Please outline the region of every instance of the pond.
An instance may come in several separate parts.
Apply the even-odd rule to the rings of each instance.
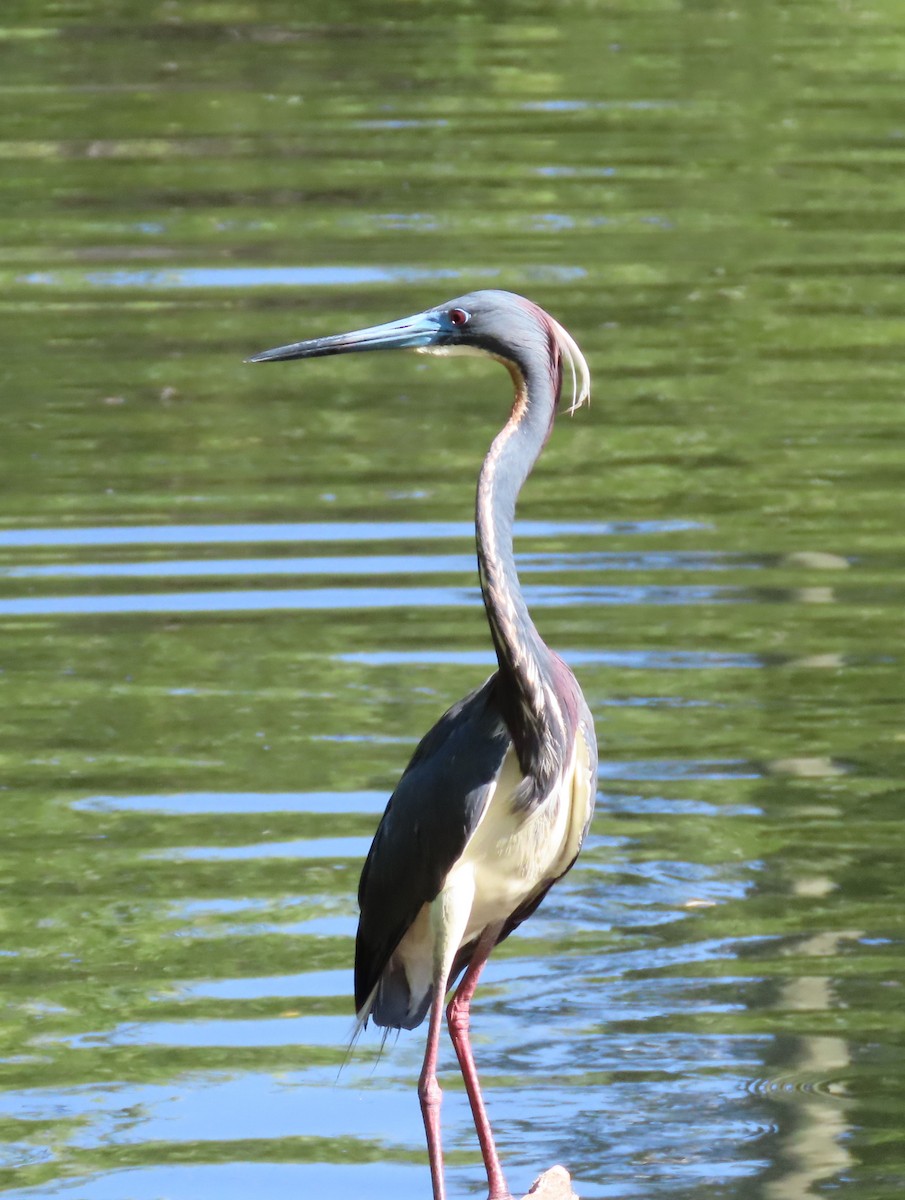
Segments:
[[[575,669],[595,717],[601,748],[598,809],[583,856],[531,920],[493,955],[475,1002],[472,1033],[500,1151],[514,1193],[561,1160],[587,1200],[799,1200],[806,1195],[898,1200],[905,1190],[905,916],[902,450],[905,14],[896,3],[618,3],[223,0],[8,0],[0,17],[0,238],[3,514],[0,520],[0,890],[0,1186],[7,1196],[123,1200],[318,1196],[415,1200],[430,1194],[417,1085],[424,1029],[386,1043],[370,1030],[349,1055],[357,878],[380,812],[421,733],[494,666],[474,565],[473,490],[481,457],[509,411],[510,381],[495,363],[380,354],[251,367],[242,360],[268,346],[394,319],[481,286],[528,293],[572,331],[592,366],[592,406],[559,423],[520,501],[515,547],[526,596],[543,636]],[[447,1043],[441,1052],[450,1199],[487,1194],[466,1099]]]

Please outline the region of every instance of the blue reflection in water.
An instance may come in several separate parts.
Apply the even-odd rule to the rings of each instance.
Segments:
[[[294,812],[316,814],[380,814],[386,803],[386,793],[376,791],[355,791],[331,793],[300,792],[296,793],[234,793],[222,792],[178,793],[166,795],[96,796],[75,800],[71,807],[83,811],[130,811],[153,812],[183,815],[269,813]]]
[[[122,1024],[116,1028],[55,1037],[50,1035],[32,1040],[35,1045],[64,1045],[74,1048],[92,1048],[114,1046],[147,1046],[160,1045],[189,1047],[318,1045],[324,1047],[341,1047],[346,1044],[351,1024],[350,1017],[317,1014],[292,1018],[263,1018],[145,1022]]]
[[[210,1077],[200,1072],[184,1077],[182,1086],[130,1083],[118,1097],[116,1083],[103,1087],[18,1090],[0,1093],[0,1115],[39,1121],[56,1119],[62,1106],[72,1121],[86,1120],[85,1127],[72,1140],[84,1148],[103,1144],[111,1137],[123,1145],[157,1140],[182,1142],[249,1138],[318,1137],[345,1138],[352,1119],[361,1138],[379,1137],[385,1118],[378,1107],[355,1103],[346,1089],[332,1087],[335,1067],[288,1072],[281,1086],[271,1075],[247,1070],[238,1078]],[[413,1104],[410,1092],[389,1091],[382,1101],[404,1118]],[[317,1086],[316,1075],[323,1074],[326,1086]],[[304,1128],[299,1127],[299,1112],[305,1112]],[[120,1196],[133,1196],[132,1187],[125,1188]],[[128,1118],[115,1104],[130,1108]],[[294,1103],[285,1103],[289,1087]],[[287,1030],[294,1023],[284,1020]]]
[[[494,277],[499,272],[482,269],[465,271],[403,267],[344,267],[332,265],[319,267],[271,267],[187,268],[163,270],[106,270],[86,271],[70,268],[63,271],[32,272],[18,277],[16,283],[44,287],[79,287],[160,289],[164,290],[183,289],[277,287],[335,287],[372,285],[386,283],[417,283],[435,280],[454,280],[464,277]]]
[[[400,575],[475,572],[475,555],[465,554],[370,555],[270,558],[235,558],[211,560],[139,561],[116,563],[61,563],[0,567],[0,578],[137,578],[281,575]],[[580,554],[559,552],[555,554],[525,554],[515,556],[522,574],[560,572],[673,570],[705,571],[754,567],[753,563],[740,561],[724,554],[688,553],[677,552]]]
[[[179,985],[179,995],[185,999],[203,999],[227,1001],[269,998],[286,998],[340,996],[350,990],[352,973],[351,967],[347,970],[323,970],[287,975],[191,981]]]
[[[386,522],[280,522],[270,523],[118,526],[11,529],[0,530],[0,547],[29,547],[251,543],[296,541],[316,543],[446,539],[453,538],[474,539],[474,524],[469,522],[417,521]],[[592,522],[530,520],[516,522],[515,537],[610,536],[628,536],[680,532],[708,528],[705,524],[687,520]]]
[[[481,604],[481,596],[478,588],[403,587],[347,589],[343,588],[215,591],[111,596],[97,595],[49,597],[24,597],[0,600],[0,617],[27,616],[70,616],[167,613],[255,612],[285,610],[371,610],[392,608],[417,609]],[[711,587],[600,587],[568,588],[537,586],[523,588],[528,606],[545,607],[595,605],[681,605],[698,603],[743,602],[748,598],[738,589]]]
[[[460,269],[375,266],[328,266],[248,267],[195,267],[191,268],[86,270],[70,267],[56,271],[36,271],[17,276],[13,282],[20,285],[51,288],[80,289],[87,287],[103,289],[151,289],[156,290],[273,288],[277,287],[334,288],[467,280],[487,283],[498,279],[501,272],[497,268],[465,266]],[[514,283],[545,281],[570,282],[587,277],[587,269],[580,266],[541,264],[523,264],[517,272],[508,272]]]
[[[346,837],[340,838],[304,839],[281,842],[262,842],[250,844],[227,846],[182,847],[148,853],[146,857],[153,859],[184,860],[237,860],[285,858],[324,859],[337,862],[345,859],[362,860],[367,853],[370,842],[370,837]]]
[[[162,1197],[191,1197],[216,1196],[218,1200],[248,1200],[249,1196],[289,1197],[300,1194],[300,1177],[305,1195],[333,1200],[358,1200],[367,1195],[392,1197],[396,1200],[424,1200],[424,1171],[421,1164],[412,1162],[372,1161],[365,1164],[344,1163],[340,1166],[318,1161],[305,1163],[302,1175],[298,1163],[236,1162],[221,1164],[166,1165],[134,1167],[81,1176],[74,1188],[71,1180],[4,1192],[5,1200],[45,1200],[52,1196],[67,1200],[158,1200]]]
[[[753,655],[720,653],[711,651],[649,650],[571,650],[559,652],[567,662],[574,666],[601,665],[625,669],[669,671],[673,670],[748,669],[762,667],[762,660]],[[335,656],[337,661],[374,666],[443,665],[471,665],[491,668],[496,661],[491,649],[478,651],[428,649],[419,651],[386,650],[343,653]]]

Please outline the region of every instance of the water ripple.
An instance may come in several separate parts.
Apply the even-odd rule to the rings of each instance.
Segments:
[[[124,811],[157,813],[175,815],[222,815],[278,813],[343,814],[380,814],[385,806],[387,797],[385,792],[372,791],[273,793],[252,792],[244,793],[210,792],[115,796],[111,795],[91,796],[74,801],[70,807],[78,811],[113,812]]]
[[[230,577],[284,575],[324,576],[412,575],[474,572],[474,553],[456,555],[424,554],[267,558],[234,558],[210,560],[140,561],[109,563],[61,563],[0,567],[0,578],[155,578]],[[726,563],[726,555],[694,553],[605,553],[587,554],[561,552],[553,554],[527,554],[515,556],[522,574],[558,572],[621,571],[697,571],[726,569],[730,566],[753,567],[752,563]]]
[[[370,844],[370,837],[341,837],[337,838],[301,839],[283,842],[272,842],[227,846],[182,847],[148,853],[147,858],[184,861],[193,860],[240,860],[284,858],[323,859],[336,862],[344,859],[363,860]]]
[[[332,265],[319,267],[206,267],[159,270],[80,270],[76,268],[33,272],[15,277],[15,283],[31,286],[72,289],[91,288],[129,288],[163,290],[223,288],[290,287],[357,287],[369,285],[455,280],[466,278],[494,278],[498,272],[484,268],[471,268],[459,270],[406,267],[347,267]]]
[[[797,1072],[785,1072],[772,1076],[762,1076],[746,1081],[746,1090],[754,1096],[778,1097],[793,1094],[808,1094],[828,1097],[837,1100],[844,1099],[849,1092],[844,1079],[838,1076],[810,1073],[804,1069]],[[810,1034],[809,1041],[812,1048],[814,1043],[822,1040],[833,1046],[839,1039],[817,1037]]]
[[[658,650],[572,650],[562,651],[562,657],[573,666],[602,665],[621,669],[642,670],[664,670],[754,669],[763,666],[763,661],[754,655],[708,651]],[[434,648],[417,651],[386,650],[343,653],[335,656],[337,661],[373,666],[448,665],[465,665],[492,668],[496,661],[492,651],[446,651]]]
[[[8,598],[0,600],[0,617],[84,616],[171,613],[218,613],[298,610],[305,611],[368,610],[403,608],[408,610],[481,604],[479,588],[419,587],[340,589],[336,588],[236,590],[117,595],[98,595]],[[738,589],[688,586],[646,587],[639,585],[626,587],[585,587],[573,589],[550,586],[530,586],[523,589],[528,603],[536,608],[590,605],[668,605],[744,601],[746,597]]]
[[[179,525],[111,526],[9,529],[0,530],[0,547],[124,546],[129,545],[178,545],[279,542],[335,543],[409,540],[474,539],[474,526],[472,522],[432,521],[386,521],[382,522],[293,522]],[[614,522],[529,520],[516,522],[515,537],[624,536],[680,532],[706,528],[701,522],[679,520],[619,521]]]

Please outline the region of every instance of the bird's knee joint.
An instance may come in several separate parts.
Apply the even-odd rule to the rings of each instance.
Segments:
[[[447,1021],[450,1030],[454,1032],[461,1032],[467,1030],[469,1025],[469,1016],[468,1009],[463,1006],[457,1006],[455,999],[453,999],[448,1006],[446,1011]]]
[[[442,1091],[436,1077],[432,1077],[427,1079],[420,1079],[418,1087],[418,1094],[423,1108],[435,1108],[440,1106],[442,1095]]]

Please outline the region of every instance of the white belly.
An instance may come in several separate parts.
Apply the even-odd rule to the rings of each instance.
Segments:
[[[397,949],[395,957],[403,962],[413,995],[423,995],[439,968],[449,971],[458,948],[474,940],[487,926],[502,923],[544,886],[564,872],[578,853],[584,828],[594,801],[595,787],[590,778],[587,748],[583,737],[577,737],[576,753],[553,794],[531,814],[513,810],[512,797],[523,776],[514,752],[509,750],[490,800],[460,859],[452,866],[439,897],[424,906]]]
[[[559,875],[571,859],[565,858],[571,814],[571,772],[559,785],[557,792],[530,814],[512,811],[511,797],[523,777],[516,756],[511,750],[505,759],[494,793],[477,828],[447,880],[447,887],[458,888],[460,875],[470,874],[475,885],[470,915],[460,944],[469,941],[488,925],[504,920],[531,897],[542,883]]]

